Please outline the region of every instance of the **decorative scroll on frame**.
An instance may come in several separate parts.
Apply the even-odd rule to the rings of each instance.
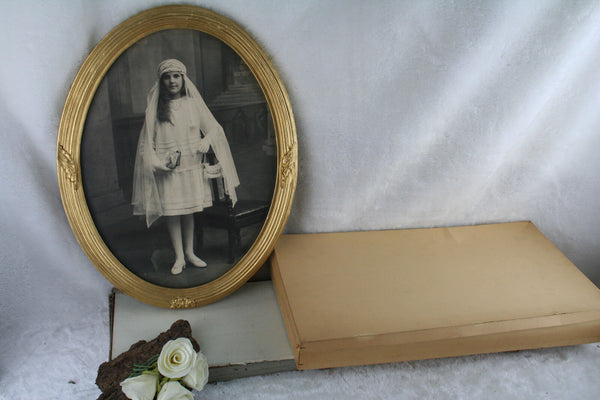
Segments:
[[[75,236],[93,264],[117,288],[137,299],[152,305],[168,308],[187,308],[205,305],[227,296],[244,284],[266,261],[284,227],[290,211],[297,178],[297,145],[294,118],[286,90],[273,66],[260,46],[236,23],[214,12],[196,6],[179,5],[154,8],[133,16],[115,28],[94,48],[81,67],[69,92],[60,123],[57,147],[58,182],[64,207]]]

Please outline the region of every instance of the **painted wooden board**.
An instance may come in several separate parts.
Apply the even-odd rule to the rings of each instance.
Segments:
[[[202,351],[209,360],[211,382],[292,370],[296,369],[293,354],[287,338],[284,325],[271,282],[248,282],[233,294],[218,302],[200,308],[181,310],[171,310],[150,306],[115,290],[113,296],[111,357],[126,351],[132,344],[140,340],[150,340],[170,326],[176,320],[185,319],[190,322],[194,338],[199,342]]]

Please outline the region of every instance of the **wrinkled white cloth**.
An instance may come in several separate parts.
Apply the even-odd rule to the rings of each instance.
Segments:
[[[465,0],[458,2],[381,0],[376,2],[303,0],[298,2],[197,0],[190,1],[232,18],[256,38],[273,62],[290,95],[298,129],[299,183],[286,231],[290,233],[465,225],[475,223],[530,220],[594,282],[600,285],[600,156],[600,3],[592,1],[495,1]],[[0,400],[42,399],[73,400],[96,398],[99,393],[94,384],[97,366],[108,357],[109,336],[107,299],[111,286],[94,267],[76,242],[62,208],[56,180],[56,140],[61,111],[75,74],[95,44],[114,27],[139,11],[166,3],[158,0],[0,1],[0,77],[0,201]],[[488,399],[527,398],[596,400],[600,391],[600,349],[595,344],[576,347],[342,369],[287,373],[210,385],[195,397],[215,399],[393,399]]]

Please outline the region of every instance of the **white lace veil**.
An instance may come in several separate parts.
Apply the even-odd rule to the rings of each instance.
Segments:
[[[234,205],[237,201],[236,188],[240,183],[227,139],[223,130],[206,105],[196,87],[187,76],[185,65],[176,59],[167,59],[158,65],[157,81],[150,90],[147,97],[147,105],[144,124],[140,133],[134,169],[132,202],[134,215],[145,215],[148,227],[163,214],[162,206],[155,177],[153,165],[157,164],[157,156],[155,152],[154,138],[158,122],[157,113],[160,79],[163,74],[169,72],[179,72],[183,75],[189,113],[191,126],[193,113],[198,116],[200,130],[209,142],[222,169],[225,191],[231,199]]]

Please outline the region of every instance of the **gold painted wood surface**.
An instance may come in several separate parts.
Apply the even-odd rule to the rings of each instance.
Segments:
[[[259,269],[269,256],[289,216],[297,179],[297,164],[298,160],[295,122],[287,92],[268,57],[256,42],[236,23],[214,12],[196,6],[175,5],[154,8],[135,15],[117,26],[98,43],[83,63],[69,91],[59,126],[57,146],[57,167],[59,187],[64,208],[75,236],[92,263],[115,286],[130,296],[152,305],[168,308],[182,308],[197,307],[217,301],[239,288]],[[226,273],[215,280],[200,286],[182,289],[167,288],[152,284],[139,278],[120,263],[103,241],[93,221],[85,199],[84,190],[77,190],[81,181],[80,150],[83,130],[89,108],[97,89],[108,70],[121,54],[131,46],[148,35],[168,29],[188,29],[200,31],[213,36],[225,43],[239,55],[254,75],[264,94],[273,119],[277,146],[277,173],[273,198],[267,218],[255,242],[238,263]]]

